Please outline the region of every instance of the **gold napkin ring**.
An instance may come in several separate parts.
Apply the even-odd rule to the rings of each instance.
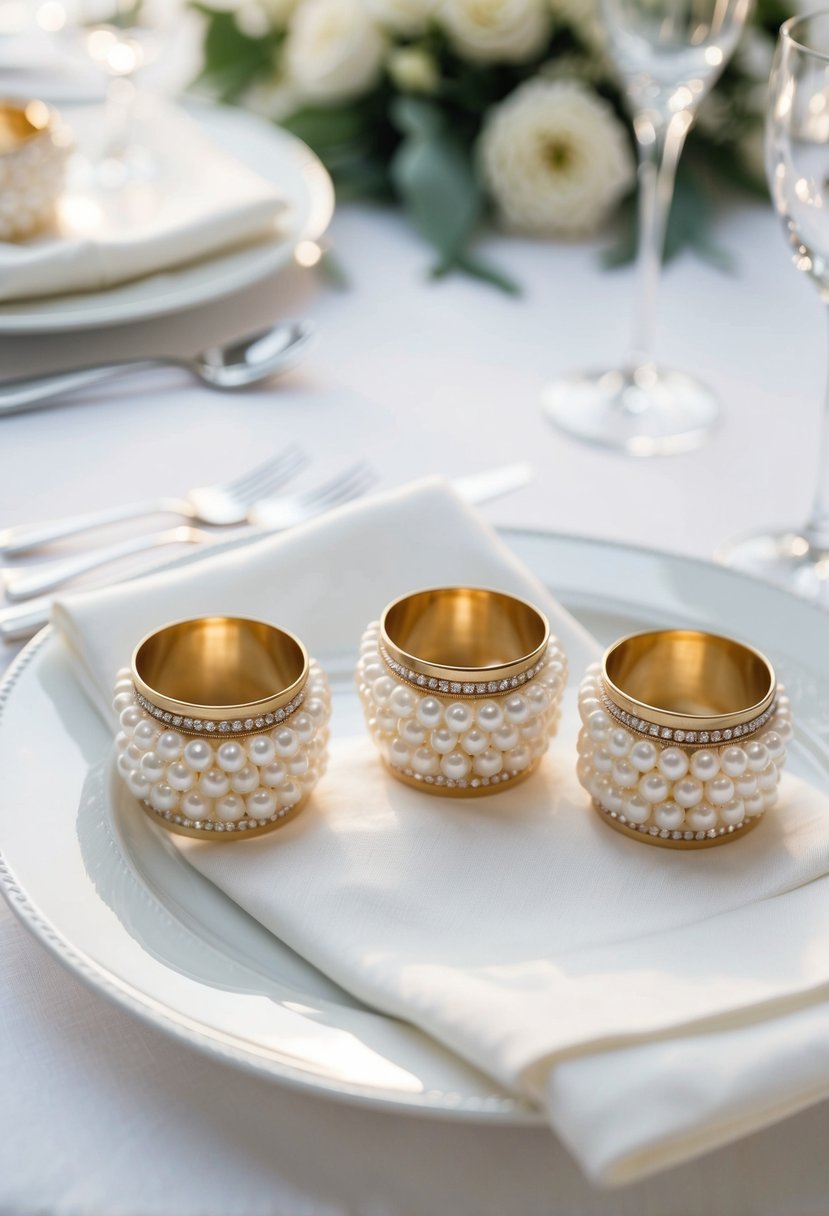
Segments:
[[[269,623],[236,617],[215,616],[175,622],[149,634],[135,647],[130,668],[119,670],[113,704],[121,722],[117,738],[117,767],[131,792],[154,818],[172,831],[205,839],[237,839],[274,830],[298,813],[326,768],[330,713],[330,693],[325,675],[294,635]]]
[[[604,821],[617,830],[646,843],[681,849],[695,849],[726,843],[746,834],[777,801],[780,775],[792,731],[791,705],[767,658],[757,650],[730,638],[693,629],[648,631],[624,637],[608,648],[601,662],[590,666],[578,692],[582,724],[578,742],[578,777]]]
[[[567,671],[566,658],[543,613],[530,603],[497,590],[460,586],[419,590],[389,603],[380,620],[369,625],[363,636],[356,677],[368,729],[391,773],[401,781],[425,792],[458,797],[492,794],[524,780],[536,767],[558,725]]]

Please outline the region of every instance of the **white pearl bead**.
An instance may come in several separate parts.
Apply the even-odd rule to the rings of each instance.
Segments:
[[[130,742],[124,750],[124,757],[129,762],[132,769],[138,768],[144,753],[136,744]]]
[[[723,773],[705,784],[705,796],[708,802],[717,807],[724,805],[733,799],[735,793],[733,781]]]
[[[136,798],[144,799],[148,797],[151,789],[150,783],[140,770],[134,770],[127,776],[127,786]]]
[[[129,707],[134,704],[134,699],[132,693],[128,691],[117,691],[113,699],[113,707],[116,713],[120,714]]]
[[[790,742],[793,737],[793,726],[791,721],[781,717],[778,713],[774,720],[776,733],[779,735],[784,744]]]
[[[295,777],[301,777],[305,775],[309,772],[311,767],[308,754],[301,752],[287,762],[289,773]]]
[[[672,792],[674,801],[680,806],[686,809],[697,806],[702,801],[703,793],[703,787],[700,781],[692,777],[686,777],[675,784]]]
[[[771,758],[767,748],[758,740],[754,740],[746,745],[745,749],[748,762],[748,767],[750,771],[756,774],[762,772],[767,766]]]
[[[130,738],[123,730],[116,732],[115,741],[116,748],[119,752],[124,750],[130,742]]]
[[[378,679],[382,677],[385,673],[384,667],[380,659],[376,657],[376,648],[372,648],[361,666],[361,673],[363,678],[367,683],[372,684]]]
[[[547,691],[542,684],[533,682],[525,690],[524,694],[530,706],[531,715],[537,716],[546,712],[551,703],[551,699]]]
[[[703,749],[693,753],[690,760],[690,771],[692,776],[701,781],[705,782],[711,780],[719,772],[720,764],[718,755],[711,750]]]
[[[277,799],[271,791],[266,789],[259,789],[247,798],[246,805],[248,815],[252,818],[261,819],[270,819],[277,810]]]
[[[302,796],[302,791],[299,785],[294,781],[289,781],[279,788],[278,793],[278,798],[280,809],[289,809],[297,804],[300,800]]]
[[[546,733],[543,719],[539,717],[533,717],[519,729],[522,740],[530,742],[540,738]]]
[[[663,803],[667,800],[670,792],[668,783],[659,771],[651,771],[641,778],[638,785],[639,792],[645,800],[653,804]]]
[[[603,712],[601,702],[598,698],[592,696],[584,699],[580,699],[579,706],[579,711],[583,724],[587,725],[593,713],[597,711]]]
[[[156,725],[150,720],[144,719],[138,723],[134,729],[132,736],[132,742],[143,751],[148,751],[152,749],[155,742],[159,737],[161,733]]]
[[[460,780],[466,777],[470,771],[471,765],[469,757],[459,750],[454,750],[442,756],[441,765],[441,770],[448,779]]]
[[[378,729],[387,734],[393,734],[396,729],[398,719],[392,710],[387,707],[379,710],[376,717]]]
[[[776,788],[764,793],[761,796],[763,800],[763,807],[764,811],[772,809],[778,800],[778,791]]]
[[[441,727],[431,733],[430,743],[434,750],[442,754],[448,753],[455,748],[456,738],[453,732],[446,727]]]
[[[310,716],[304,713],[298,713],[293,716],[291,720],[292,727],[301,743],[304,744],[310,743],[315,737],[317,729],[316,723]]]
[[[765,800],[768,796],[759,792],[749,797],[744,799],[744,804],[746,816],[750,818],[762,814],[765,809]]]
[[[723,772],[730,778],[740,777],[747,770],[748,760],[742,747],[733,746],[723,750],[720,755],[720,764]]]
[[[132,704],[122,710],[119,716],[120,727],[127,733],[131,735],[138,723],[144,720],[142,712],[139,706]]]
[[[505,760],[505,767],[510,771],[524,771],[529,765],[531,761],[531,756],[530,749],[525,745],[520,745],[506,753]]]
[[[646,773],[656,765],[658,755],[656,747],[648,741],[640,740],[631,747],[629,753],[629,760],[640,773]]]
[[[323,722],[327,719],[329,712],[328,698],[314,697],[310,697],[303,703],[305,713],[318,723]]]
[[[154,751],[167,762],[171,762],[179,758],[182,753],[185,743],[184,738],[178,732],[171,730],[167,730],[162,733],[156,742]]]
[[[689,828],[695,831],[706,831],[716,827],[718,823],[717,811],[711,806],[705,803],[701,803],[686,813],[686,821]]]
[[[470,755],[476,755],[480,754],[487,749],[488,743],[488,737],[485,732],[477,727],[474,727],[464,735],[460,741],[462,747],[465,752]]]
[[[610,811],[615,811],[617,814],[622,812],[625,799],[623,792],[616,786],[609,784],[606,791],[603,791],[602,800],[605,807]]]
[[[411,762],[411,767],[417,773],[424,776],[431,775],[436,775],[439,771],[439,762],[438,758],[430,748],[425,747],[421,747],[412,753]]]
[[[622,728],[616,727],[609,732],[606,746],[611,755],[617,758],[625,757],[630,751],[633,743],[633,739],[630,733]]]
[[[184,762],[192,769],[197,772],[201,772],[212,766],[214,758],[212,747],[206,741],[198,739],[192,739],[185,746],[183,756]],[[241,751],[238,744],[231,744],[236,747]]]
[[[204,796],[210,799],[220,799],[230,791],[230,778],[224,771],[216,767],[212,767],[203,773],[200,779],[199,787]]]
[[[421,725],[428,729],[433,729],[441,723],[443,718],[443,707],[441,703],[437,698],[429,696],[422,699],[416,707],[416,716]]]
[[[623,811],[626,819],[635,824],[642,824],[647,822],[650,817],[652,809],[651,804],[646,801],[640,794],[638,793],[625,797],[623,804]]]
[[[175,790],[182,792],[190,790],[195,782],[195,777],[193,772],[184,761],[175,761],[167,770],[166,781]]]
[[[245,813],[245,803],[242,798],[235,794],[231,793],[219,798],[215,806],[215,811],[217,819],[224,822],[236,822],[242,819]]]
[[[632,788],[638,783],[640,774],[636,768],[626,759],[621,759],[616,761],[611,771],[612,775],[612,780],[614,784],[624,789]]]
[[[597,742],[602,743],[606,741],[607,736],[610,726],[610,719],[608,714],[603,709],[596,710],[590,715],[586,724],[591,737]]]
[[[503,767],[503,755],[499,750],[489,749],[473,758],[473,769],[476,775],[483,777],[491,778],[499,773]]]
[[[398,686],[394,680],[388,675],[384,675],[374,682],[372,686],[372,694],[376,703],[381,706],[387,703]]]
[[[479,726],[483,731],[492,733],[498,730],[504,723],[504,712],[500,704],[491,700],[487,700],[480,703],[477,707],[475,716]]]
[[[613,765],[613,758],[606,747],[598,747],[593,754],[593,764],[597,770],[605,776],[611,772]]]
[[[689,772],[689,761],[687,755],[680,749],[676,747],[667,747],[659,754],[657,764],[660,772],[671,782],[680,780]]]
[[[769,731],[762,736],[760,741],[767,749],[773,761],[777,762],[781,760],[785,757],[785,744],[777,731]]]
[[[473,713],[469,705],[459,702],[447,706],[445,713],[446,726],[457,734],[465,733],[473,724]]]
[[[165,775],[165,766],[164,762],[159,755],[152,751],[144,754],[141,761],[140,770],[142,774],[151,784],[155,784],[163,779]]]
[[[259,772],[255,765],[246,765],[231,776],[231,786],[234,792],[241,794],[250,794],[259,786]]]
[[[388,747],[388,760],[394,767],[403,768],[409,767],[411,755],[410,749],[399,738],[395,738]]]
[[[253,764],[259,766],[266,766],[274,760],[276,755],[276,749],[273,739],[267,735],[257,735],[248,739],[245,744],[245,748],[248,757]]]
[[[509,723],[504,723],[504,725],[494,731],[491,737],[493,745],[500,750],[505,751],[510,750],[519,744],[519,734],[517,728],[513,725]]]
[[[183,815],[189,819],[198,821],[207,819],[210,815],[211,807],[210,801],[203,796],[198,790],[192,790],[184,795],[181,800],[181,810]]]
[[[745,815],[745,809],[743,801],[738,799],[733,799],[718,808],[719,819],[726,826],[736,826],[743,822]]]
[[[747,772],[735,780],[735,791],[737,796],[743,799],[752,798],[758,791],[757,779],[754,774]]]
[[[426,736],[426,732],[415,717],[409,717],[404,721],[400,727],[400,738],[410,747],[417,747],[422,746],[425,742]]]
[[[685,813],[675,802],[663,802],[655,807],[653,814],[655,824],[662,829],[677,830],[682,827],[685,821]]]
[[[762,772],[757,775],[757,779],[758,787],[761,792],[766,793],[775,789],[780,778],[780,773],[772,761]]]
[[[299,749],[299,741],[296,735],[292,729],[288,727],[283,727],[274,733],[273,739],[277,756],[281,758],[291,758],[296,754]]]
[[[389,699],[389,708],[400,718],[404,718],[409,716],[414,713],[416,705],[416,698],[414,693],[407,687],[399,685],[394,690]]]
[[[177,808],[179,801],[179,795],[168,783],[162,782],[152,786],[149,797],[150,803],[154,809],[163,812],[172,812]]]
[[[517,725],[523,724],[530,715],[530,706],[523,695],[516,693],[508,697],[504,705],[504,710],[507,720]]]
[[[118,756],[116,763],[117,768],[122,777],[127,778],[131,772],[136,768],[127,755],[123,753]]]
[[[268,787],[278,787],[286,782],[287,772],[285,765],[280,761],[275,761],[261,770],[260,774],[260,778],[263,784]]]

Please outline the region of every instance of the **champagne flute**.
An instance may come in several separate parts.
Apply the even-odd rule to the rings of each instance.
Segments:
[[[766,130],[766,164],[773,204],[783,223],[795,268],[812,278],[825,304],[829,302],[829,10],[809,16],[792,18],[782,25],[771,75]],[[819,451],[818,482],[809,519],[802,527],[753,535],[723,544],[716,552],[718,560],[777,583],[808,598],[829,604],[829,389]]]
[[[571,374],[551,384],[545,392],[544,411],[559,428],[581,440],[641,456],[678,452],[700,445],[715,422],[720,409],[713,392],[690,375],[655,365],[651,354],[655,306],[665,235],[678,161],[698,107],[733,52],[749,12],[751,0],[599,0],[610,54],[622,79],[633,122],[639,161],[639,210],[638,295],[630,353],[622,367]]]

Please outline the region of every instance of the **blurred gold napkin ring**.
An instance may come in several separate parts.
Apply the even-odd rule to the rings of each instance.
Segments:
[[[364,633],[356,677],[369,731],[392,774],[402,782],[429,793],[458,797],[492,794],[518,783],[531,773],[546,750],[560,718],[560,703],[567,676],[567,660],[542,611],[523,599],[489,588],[458,586],[418,590],[393,601]]]
[[[298,813],[326,767],[331,697],[325,674],[294,635],[269,623],[239,617],[211,616],[176,622],[146,635],[134,650],[131,666],[118,672],[114,704],[121,726],[117,736],[118,768],[128,787],[150,813],[171,830],[196,837],[229,840],[273,830]]]
[[[609,825],[641,841],[674,848],[691,849],[725,843],[747,833],[777,801],[777,787],[792,729],[790,704],[769,660],[759,651],[733,639],[695,629],[651,630],[624,637],[608,648],[601,662],[589,668],[578,693],[583,726],[579,738],[579,780],[591,795],[596,808]]]

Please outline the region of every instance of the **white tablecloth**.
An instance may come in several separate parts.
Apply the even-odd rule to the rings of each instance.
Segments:
[[[169,370],[121,380],[58,409],[0,420],[0,501],[3,525],[123,500],[125,493],[167,494],[232,474],[290,439],[325,461],[363,454],[390,485],[427,472],[461,473],[530,458],[540,471],[535,484],[486,510],[495,522],[599,535],[705,556],[724,534],[804,516],[814,481],[825,359],[822,311],[815,290],[793,272],[776,220],[761,208],[724,214],[718,236],[738,256],[738,273],[728,277],[687,256],[668,270],[660,302],[659,356],[702,375],[720,392],[726,409],[718,435],[699,453],[638,463],[576,445],[549,429],[538,408],[544,380],[570,366],[609,363],[624,350],[631,300],[632,274],[600,272],[594,248],[495,239],[490,250],[526,287],[520,302],[459,278],[433,285],[423,275],[429,256],[397,216],[353,207],[340,210],[332,234],[352,287],[342,293],[295,269],[235,298],[171,319],[82,335],[0,338],[0,374],[7,376],[125,354],[195,351],[282,315],[312,315],[319,324],[320,344],[305,366],[279,385],[232,397],[218,396]],[[646,1184],[611,1194],[595,1192],[545,1130],[450,1125],[335,1105],[241,1075],[163,1038],[86,990],[32,941],[3,905],[0,909],[0,1215],[5,1216],[294,1216],[353,1213],[363,1216],[489,1215],[708,1216],[737,1212],[760,1216],[821,1216],[827,1208],[829,1104]]]

